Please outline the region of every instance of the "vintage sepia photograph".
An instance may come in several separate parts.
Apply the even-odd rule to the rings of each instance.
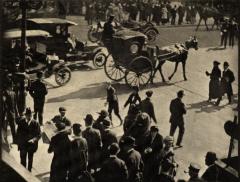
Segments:
[[[240,182],[240,107],[239,95],[240,55],[239,43],[240,31],[240,0],[0,0],[0,151],[0,182]]]

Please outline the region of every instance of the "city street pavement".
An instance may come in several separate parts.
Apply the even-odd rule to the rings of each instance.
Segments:
[[[232,120],[234,112],[232,110],[236,105],[236,96],[234,105],[227,105],[227,100],[225,97],[218,107],[207,102],[209,78],[205,75],[205,71],[211,71],[213,59],[221,62],[228,61],[237,78],[237,47],[224,49],[218,47],[220,35],[219,31],[203,31],[195,32],[193,27],[183,27],[179,28],[159,28],[160,36],[156,42],[159,46],[163,46],[178,42],[184,42],[190,34],[198,36],[200,49],[197,51],[190,49],[186,67],[188,81],[183,81],[182,70],[181,64],[173,79],[166,83],[162,83],[158,72],[153,85],[149,85],[140,91],[140,96],[145,99],[145,91],[151,89],[154,93],[152,98],[155,108],[156,116],[161,133],[164,137],[169,134],[170,125],[169,120],[170,115],[169,106],[171,99],[176,98],[176,92],[183,88],[186,95],[183,100],[187,108],[187,114],[185,117],[185,133],[183,141],[183,147],[175,150],[177,163],[180,165],[177,174],[177,178],[188,179],[188,175],[183,172],[188,169],[189,162],[198,162],[202,167],[201,173],[205,170],[204,159],[206,152],[210,150],[216,152],[219,158],[227,156],[230,138],[226,135],[223,127],[226,120]],[[83,118],[89,113],[93,114],[94,118],[98,116],[97,112],[105,108],[104,105],[106,98],[106,87],[105,82],[110,80],[106,76],[103,69],[94,69],[91,62],[86,65],[77,67],[72,73],[72,79],[66,86],[57,88],[53,78],[47,80],[49,89],[49,93],[46,100],[44,119],[46,121],[50,120],[54,115],[58,114],[58,108],[64,105],[67,109],[67,115],[73,123],[78,122],[84,126]],[[48,145],[44,144],[40,141],[39,148],[34,159],[34,168],[33,173],[40,177],[43,182],[48,180],[52,154],[47,153]],[[131,91],[124,82],[112,82],[117,91],[120,104],[120,111],[122,116],[126,116],[127,109],[123,109],[123,105]],[[174,68],[174,63],[166,62],[163,67],[163,71],[166,78],[170,75]],[[87,25],[81,25],[81,30],[76,28],[71,30],[78,36],[86,38]],[[15,145],[11,152],[19,162],[19,154]],[[115,127],[114,129],[120,137],[122,133],[122,127]],[[115,126],[120,125],[118,120],[113,114],[113,122]],[[234,83],[234,93],[237,94],[237,79]],[[32,107],[32,100],[28,95],[28,105]]]

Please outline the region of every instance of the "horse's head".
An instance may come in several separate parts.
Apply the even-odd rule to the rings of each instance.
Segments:
[[[197,36],[192,36],[194,37],[190,37],[189,40],[188,39],[185,43],[185,45],[187,49],[194,48],[196,50],[198,50],[198,41],[196,37]]]

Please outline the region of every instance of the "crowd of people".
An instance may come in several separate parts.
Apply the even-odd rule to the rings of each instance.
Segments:
[[[142,99],[139,95],[139,89],[136,85],[123,106],[128,109],[127,116],[123,119],[119,112],[119,102],[116,89],[109,83],[107,82],[106,91],[108,111],[102,109],[96,121],[91,114],[87,114],[84,120],[85,127],[78,123],[73,124],[67,116],[67,110],[64,106],[59,108],[59,115],[54,116],[48,123],[53,123],[57,129],[56,135],[51,138],[48,150],[48,153],[54,153],[50,170],[50,182],[79,181],[89,181],[110,182],[114,181],[125,182],[156,182],[154,181],[170,182],[175,181],[178,165],[175,160],[174,149],[182,147],[182,143],[184,132],[184,115],[188,113],[182,100],[185,94],[183,90],[177,91],[177,97],[170,102],[170,132],[169,136],[163,137],[159,131],[154,109],[154,105],[151,99],[154,91],[150,90],[146,91],[146,98]],[[33,99],[34,105],[34,112],[28,107],[24,114],[19,114],[17,104],[16,94],[13,90],[13,83],[11,79],[7,80],[4,94],[6,123],[5,130],[8,124],[10,125],[14,144],[17,144],[20,154],[21,164],[30,171],[32,170],[34,154],[38,149],[38,142],[42,135],[41,126],[43,123],[43,114],[45,97],[48,93],[46,86],[42,79],[42,73],[39,71],[37,80],[33,82],[29,88],[29,92]],[[194,163],[190,163],[189,168],[189,182],[198,181],[216,181],[218,176],[218,170],[214,163],[217,159],[215,152],[208,152],[206,156],[206,164],[208,168],[201,178],[199,175],[200,166]],[[223,79],[226,83],[225,85],[227,89],[231,89],[231,84],[234,80],[234,76],[228,67],[228,62],[224,63]],[[112,110],[119,119],[119,125],[123,127],[124,132],[122,136],[118,136],[113,129],[115,123],[112,122]],[[210,73],[206,73],[214,80],[216,69],[218,62],[214,62],[214,70]],[[177,127],[179,127],[179,134],[176,143],[174,141],[174,135]],[[225,90],[230,100],[232,95],[232,90]]]
[[[142,22],[146,21],[150,21],[154,22],[158,25],[164,25],[168,23],[172,25],[176,24],[181,25],[184,21],[188,24],[192,24],[196,23],[197,10],[194,5],[184,6],[182,4],[178,5],[173,5],[168,1],[164,1],[160,0],[154,1],[149,0],[137,1],[131,0],[133,1],[116,0],[118,1],[90,1],[86,3],[86,13],[85,17],[89,24],[93,24],[93,21],[98,21],[100,20],[105,21],[109,15],[114,15],[117,21],[121,22],[129,19]]]

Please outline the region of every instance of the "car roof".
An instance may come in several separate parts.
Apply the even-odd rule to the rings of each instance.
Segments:
[[[125,29],[121,30],[115,33],[113,37],[120,38],[126,40],[134,38],[142,38],[147,39],[146,35],[145,35],[142,33],[137,31],[133,31],[128,29]]]
[[[53,18],[29,18],[31,19],[27,19],[27,21],[31,21],[38,24],[66,24],[70,26],[77,25],[78,25],[78,24],[72,21],[66,20],[67,19]]]
[[[51,37],[50,33],[47,32],[42,30],[26,30],[26,37]],[[10,39],[17,38],[21,38],[21,30],[19,29],[11,29],[4,32],[4,38],[8,38]]]

